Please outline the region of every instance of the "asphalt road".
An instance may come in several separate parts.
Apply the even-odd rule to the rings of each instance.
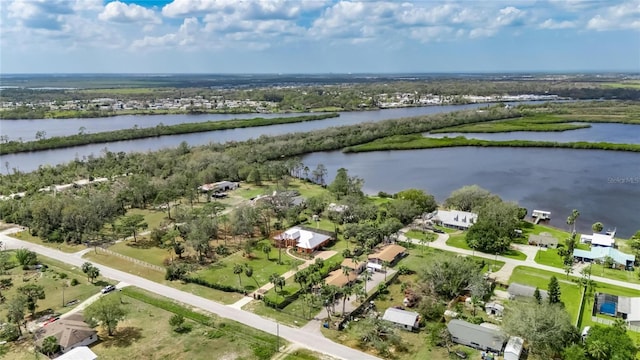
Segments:
[[[318,334],[311,333],[283,325],[279,325],[275,322],[246,311],[217,303],[213,301],[164,285],[130,274],[99,264],[93,264],[99,268],[102,276],[137,287],[212,313],[224,318],[234,320],[251,327],[275,335],[279,332],[279,336],[286,340],[299,345],[310,350],[329,355],[339,359],[352,360],[373,360],[378,358],[343,345],[335,343]],[[0,239],[7,249],[26,248],[42,255],[79,267],[86,261],[79,255],[70,254],[7,236],[5,231],[0,234]]]

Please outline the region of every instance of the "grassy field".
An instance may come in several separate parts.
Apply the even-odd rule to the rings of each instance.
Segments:
[[[564,123],[568,120],[546,116],[532,116],[514,119],[493,121],[445,128],[432,131],[432,133],[496,133],[503,132],[526,131],[547,132],[572,130],[591,127],[587,124],[574,124]]]
[[[640,89],[640,82],[636,81],[625,81],[625,82],[605,83],[600,84],[604,87],[615,88],[625,88],[636,89]]]
[[[235,302],[240,299],[242,295],[235,293],[221,291],[194,284],[185,284],[175,281],[172,282],[164,280],[165,272],[142,266],[119,257],[98,251],[98,254],[92,251],[84,255],[84,258],[90,261],[109,266],[119,270],[145,278],[149,280],[167,285],[218,302],[225,304],[230,304]]]
[[[437,239],[437,235],[433,233],[429,232],[426,232],[418,230],[409,230],[405,235],[409,238],[421,240],[424,240],[428,243],[436,240]]]
[[[465,238],[466,233],[461,232],[459,233],[450,234],[450,236],[446,243],[447,245],[467,250],[472,250],[468,245]],[[526,260],[526,255],[522,252],[515,250],[511,249],[499,255],[506,257],[518,260]]]
[[[57,243],[44,241],[39,237],[33,236],[27,231],[23,231],[14,234],[8,235],[17,239],[37,244],[44,246],[62,251],[68,253],[72,253],[80,251],[86,249],[86,246],[82,245],[69,245],[66,243]]]
[[[64,289],[64,303],[77,299],[77,300],[82,301],[99,292],[101,288],[106,285],[104,281],[98,281],[94,284],[89,283],[85,274],[78,268],[38,255],[38,259],[49,268],[44,271],[31,270],[27,271],[23,270],[14,259],[13,262],[16,266],[9,270],[4,277],[12,279],[12,287],[2,290],[2,294],[8,299],[15,297],[19,287],[30,284],[36,284],[44,287],[46,298],[38,301],[36,311],[39,312],[48,309],[58,313],[65,313],[73,308],[63,306],[63,286],[67,286]],[[0,306],[0,318],[4,319],[6,315],[6,309]],[[72,279],[77,279],[80,284],[73,286],[69,285]]]
[[[269,283],[269,276],[275,273],[282,274],[297,267],[302,261],[294,259],[287,255],[284,249],[282,251],[282,264],[278,264],[278,250],[273,247],[268,259],[266,254],[260,250],[262,246],[258,246],[253,252],[253,256],[251,259],[244,257],[242,251],[237,252],[209,266],[208,268],[197,271],[194,275],[214,283],[223,284],[236,287],[240,286],[238,275],[233,273],[234,264],[249,265],[254,269],[253,279],[249,279],[245,275],[241,275],[242,285],[246,289],[251,291],[256,289],[256,280],[260,286]],[[268,240],[258,243],[263,244],[268,243]]]
[[[143,215],[146,222],[149,230],[159,227],[165,222],[167,221],[166,218],[167,214],[165,211],[146,209],[129,209],[126,215],[130,215],[141,214]]]
[[[171,249],[163,249],[149,244],[148,239],[140,239],[136,242],[130,240],[117,243],[109,247],[109,250],[155,265],[164,266],[164,260],[171,257],[172,254]]]
[[[180,334],[172,330],[168,322],[175,312],[186,314],[193,312],[165,298],[161,298],[137,289],[124,289],[122,299],[128,312],[125,320],[119,324],[114,336],[109,338],[101,328],[99,332],[101,340],[97,345],[92,346],[92,350],[102,359],[196,359],[269,359],[275,351],[275,337],[234,322],[220,319],[212,315],[199,315],[198,317],[210,318],[214,326],[204,324],[190,319],[185,315],[186,323],[192,327],[191,332]],[[145,301],[140,300],[139,295],[131,298],[132,291],[142,295]],[[162,307],[154,306],[161,303]]]

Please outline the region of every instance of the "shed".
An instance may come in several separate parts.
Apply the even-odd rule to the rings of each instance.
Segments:
[[[488,315],[502,316],[504,311],[504,306],[501,304],[493,302],[488,302],[490,303],[485,304],[485,310]]]
[[[417,329],[419,325],[419,314],[416,312],[408,311],[391,307],[385,311],[382,320],[388,321],[401,328],[407,330],[411,331]]]
[[[519,337],[513,337],[512,335],[509,339],[505,347],[504,352],[504,360],[519,360],[522,353],[524,340]]]
[[[535,288],[533,287],[517,283],[511,283],[507,291],[510,299],[514,299],[517,297],[533,297],[535,292]],[[547,291],[539,289],[542,299],[547,299],[548,295]]]
[[[549,233],[544,232],[537,235],[535,234],[530,234],[528,241],[529,245],[535,245],[540,247],[551,248],[557,248],[558,244],[558,240]]]

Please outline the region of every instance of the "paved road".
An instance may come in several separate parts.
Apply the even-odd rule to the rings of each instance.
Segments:
[[[278,326],[280,337],[305,348],[341,359],[350,360],[354,359],[363,360],[374,360],[378,358],[333,342],[320,335],[306,332],[300,329],[296,329],[283,325],[277,325],[277,323],[246,311],[220,304],[210,300],[130,274],[99,264],[93,264],[99,268],[102,276],[140,288],[176,300],[180,302],[215,314],[221,317],[237,321],[251,327],[276,335]],[[45,256],[79,267],[86,261],[79,257],[53,249],[6,236],[6,232],[1,232],[0,241],[9,249],[26,248]]]
[[[503,261],[507,265],[515,267],[520,266],[526,266],[567,276],[563,269],[535,263],[534,256],[528,256],[526,260],[520,260],[499,256],[483,253],[476,251],[462,249],[450,246],[445,243],[448,238],[448,234],[439,234],[438,239],[428,245],[430,247],[465,255],[470,255],[491,260]],[[617,286],[636,290],[640,290],[640,284],[630,283],[622,281],[596,276],[592,274],[591,279],[598,282],[605,283]],[[400,234],[398,239],[401,241],[411,242],[420,246],[419,240],[407,238],[404,234]],[[572,275],[580,276],[579,272],[574,271]]]

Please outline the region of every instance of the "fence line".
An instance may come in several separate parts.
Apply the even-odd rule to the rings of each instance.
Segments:
[[[100,250],[105,252],[111,255],[117,256],[124,259],[139,265],[163,272],[164,272],[166,268],[152,264],[121,254],[105,248],[101,248]]]
[[[593,322],[608,325],[612,325],[614,324],[614,320],[606,319],[600,317],[594,316],[592,316],[591,319]],[[637,326],[631,325],[627,323],[627,329],[636,332],[640,332],[640,326]]]

